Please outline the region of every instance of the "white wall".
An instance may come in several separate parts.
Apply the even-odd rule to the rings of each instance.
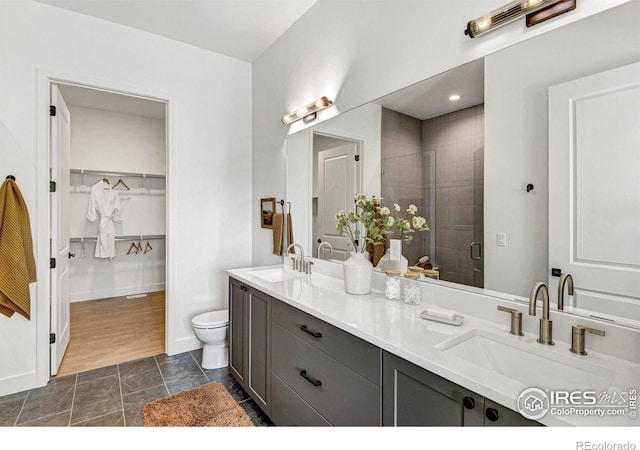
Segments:
[[[526,297],[535,282],[548,280],[548,87],[640,60],[640,40],[637,35],[637,20],[640,15],[640,2],[636,1],[576,23],[555,32],[495,53],[485,59],[485,288]],[[496,247],[496,235],[499,231],[507,234],[507,247]],[[536,187],[528,194],[525,188],[529,182]],[[549,286],[552,293],[556,286]]]
[[[70,167],[76,169],[165,175],[166,163],[165,120],[126,113],[108,111],[84,107],[70,106],[71,122],[71,138]],[[147,241],[153,250],[146,252],[128,252],[132,241],[116,241],[116,257],[110,260],[94,257],[95,243],[71,243],[71,252],[77,256],[70,260],[69,277],[69,293],[71,302],[89,300],[165,290],[165,240],[141,240],[141,245],[144,251]],[[116,235],[164,235],[166,231],[166,182],[163,178],[121,177],[131,190],[119,190],[122,223],[114,223]],[[86,218],[91,186],[101,180],[104,176],[72,174],[71,182],[69,223],[71,237],[97,236],[98,222],[89,222]],[[114,186],[118,181],[118,177],[108,177]]]
[[[326,94],[335,104],[321,114],[317,120],[323,120],[449,69],[623,3],[630,0],[581,0],[576,10],[528,29],[522,19],[475,39],[467,38],[463,32],[467,22],[503,5],[504,0],[434,0],[421,2],[409,1],[367,2],[355,1],[319,1],[253,64],[253,203],[257,203],[260,197],[283,197],[285,190],[286,164],[286,140],[289,129],[280,122],[281,115]],[[257,208],[252,217],[254,238],[253,257],[255,264],[279,262],[280,258],[271,255],[270,240],[259,229]]]
[[[166,175],[166,140],[165,119],[146,117],[129,113],[108,111],[99,109],[69,105],[71,116],[71,147],[70,163],[72,168],[89,170],[118,171]]]
[[[168,321],[167,351],[171,354],[196,348],[199,344],[193,335],[190,320],[194,314],[227,306],[227,280],[224,269],[249,265],[251,261],[251,213],[255,204],[251,200],[251,66],[247,63],[126,27],[34,2],[0,2],[0,159],[4,171],[15,175],[30,212],[37,262],[37,283],[32,284],[32,317],[29,322],[21,317],[0,317],[0,395],[42,385],[48,380],[48,161],[47,157],[48,107],[46,76],[50,75],[156,98],[168,100],[169,145],[167,190],[168,204],[167,240],[168,262]]]

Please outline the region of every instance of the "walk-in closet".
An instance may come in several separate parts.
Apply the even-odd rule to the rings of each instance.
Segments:
[[[61,83],[55,86],[67,107],[70,118],[70,136],[68,167],[69,177],[69,184],[60,183],[55,194],[59,205],[51,208],[61,213],[52,215],[53,227],[68,229],[68,301],[70,305],[70,339],[58,370],[58,376],[76,373],[165,352],[165,318],[166,147],[166,103],[144,98]]]

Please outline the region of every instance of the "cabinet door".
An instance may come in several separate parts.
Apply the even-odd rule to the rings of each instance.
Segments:
[[[271,298],[263,293],[254,289],[250,289],[248,299],[248,357],[249,363],[247,377],[247,387],[254,399],[268,415],[268,409],[270,392],[271,372]]]
[[[485,398],[485,409],[484,426],[542,426],[538,422],[527,419],[517,412],[498,404],[490,399]]]
[[[246,321],[246,309],[248,288],[234,279],[230,279],[229,290],[229,324],[230,328],[229,333],[229,367],[232,374],[241,385],[246,388],[245,373],[245,369],[248,365],[248,354],[246,350],[248,343]]]
[[[383,425],[388,426],[482,426],[483,420],[484,398],[394,355],[384,352],[383,357]]]

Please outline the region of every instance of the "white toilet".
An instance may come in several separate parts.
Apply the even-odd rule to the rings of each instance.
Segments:
[[[194,333],[198,340],[204,344],[201,364],[203,369],[215,369],[224,367],[228,365],[228,332],[229,328],[228,321],[228,309],[202,313],[194,317],[191,321]]]

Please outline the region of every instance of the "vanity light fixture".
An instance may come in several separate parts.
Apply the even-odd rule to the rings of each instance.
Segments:
[[[325,96],[297,110],[287,114],[282,117],[282,124],[288,125],[301,119],[306,123],[313,120],[317,117],[317,112],[332,105],[332,101]]]
[[[508,4],[474,20],[468,22],[464,33],[473,39],[478,36],[514,20],[519,17],[533,13],[559,2],[559,0],[516,0]]]

